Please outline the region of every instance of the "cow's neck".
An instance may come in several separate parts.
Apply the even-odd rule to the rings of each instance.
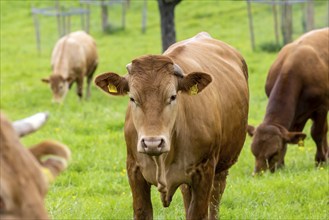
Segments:
[[[158,156],[153,156],[155,157],[152,157],[156,165],[156,180],[158,184],[157,186],[158,190],[162,193],[166,193],[166,185],[165,168],[164,163],[162,157]]]
[[[289,130],[293,123],[300,93],[301,89],[301,85],[298,79],[294,79],[290,76],[284,75],[278,79],[271,92],[270,95],[264,119],[264,123],[269,124],[276,124],[284,127]]]
[[[172,178],[166,174],[168,174],[168,168],[172,168],[172,166],[166,167],[165,161],[168,155],[166,153],[159,156],[156,156],[152,157],[152,158],[156,165],[156,178],[157,188],[161,195],[161,200],[163,204],[164,208],[169,206],[172,199],[172,197],[175,192],[177,188],[177,186],[173,185]]]
[[[53,67],[53,72],[56,74],[62,75],[65,78],[69,76],[69,73],[70,65],[67,59],[62,59],[64,58],[57,60]]]

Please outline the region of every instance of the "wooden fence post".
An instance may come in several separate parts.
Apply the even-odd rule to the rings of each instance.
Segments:
[[[281,25],[283,37],[283,41],[284,45],[290,43],[292,40],[292,29],[293,25],[292,18],[292,5],[286,0],[284,0],[284,4],[282,6],[282,21]]]
[[[306,4],[305,11],[305,16],[304,31],[306,32],[311,30],[314,29],[314,4],[313,0],[308,0]]]
[[[102,28],[103,32],[107,32],[106,31],[108,27],[108,9],[107,5],[104,4],[104,0],[102,0],[101,5],[101,10],[102,24]]]
[[[144,0],[144,2],[142,12],[142,33],[145,33],[146,31],[147,14],[147,0]]]
[[[274,26],[275,36],[276,44],[278,47],[279,43],[279,38],[278,23],[277,12],[277,8],[275,2],[275,0],[272,0],[272,9],[274,22]]]
[[[253,50],[255,50],[255,40],[254,35],[253,20],[252,16],[251,5],[250,0],[247,0],[247,8],[248,12],[249,24],[249,29],[251,40],[252,51]]]

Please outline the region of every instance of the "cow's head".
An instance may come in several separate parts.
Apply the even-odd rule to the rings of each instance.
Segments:
[[[138,139],[137,148],[138,152],[154,156],[157,156],[170,150],[172,131],[174,127],[179,106],[179,102],[182,97],[182,93],[191,95],[195,95],[202,91],[212,80],[211,76],[205,73],[199,72],[194,72],[184,75],[182,69],[169,58],[161,55],[147,55],[134,60],[127,66],[128,74],[122,77],[114,73],[105,73],[98,76],[95,80],[96,85],[106,92],[113,95],[124,95],[128,94],[130,98],[130,105],[132,120],[138,134]]]
[[[3,114],[0,114],[1,121],[0,134],[0,160],[1,164],[0,189],[0,219],[49,219],[44,204],[44,200],[48,188],[49,182],[63,170],[66,168],[66,162],[70,156],[70,152],[67,147],[57,142],[49,141],[45,141],[32,147],[33,148],[27,149],[22,145],[16,132],[9,121],[5,118]]]
[[[64,99],[69,89],[71,79],[70,77],[66,78],[59,74],[53,74],[48,78],[44,78],[43,77],[42,82],[49,83],[53,94],[53,98],[52,101],[57,103],[61,103]]]
[[[284,155],[285,157],[287,143],[296,144],[300,141],[305,139],[306,134],[299,132],[291,132],[287,131],[284,127],[272,125],[261,124],[259,127],[255,128],[252,126],[248,125],[248,134],[253,137],[251,146],[251,150],[255,158],[255,165],[254,174],[264,171],[268,169],[272,172],[284,165]]]

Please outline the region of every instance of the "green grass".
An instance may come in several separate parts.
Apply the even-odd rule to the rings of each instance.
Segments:
[[[33,21],[30,10],[31,6],[44,7],[53,5],[54,1],[9,1],[1,0],[1,7],[1,110],[14,121],[40,111],[49,111],[51,116],[47,124],[38,132],[23,139],[23,143],[28,146],[44,139],[56,139],[68,145],[72,151],[72,160],[68,169],[59,176],[50,188],[46,200],[47,209],[53,219],[132,219],[132,199],[125,168],[125,158],[126,152],[123,135],[123,129],[125,110],[128,101],[127,97],[108,97],[93,86],[91,100],[79,102],[73,87],[63,105],[52,105],[50,89],[40,79],[50,74],[50,53],[58,37],[55,18],[40,16],[42,53],[37,53]],[[262,176],[255,178],[251,177],[254,159],[250,151],[250,138],[248,137],[238,162],[231,169],[220,210],[222,219],[328,219],[329,173],[328,164],[322,168],[314,168],[315,144],[308,135],[304,148],[289,146],[286,158],[286,168],[274,174],[266,173]],[[251,50],[246,5],[244,1],[201,1],[185,0],[176,7],[176,22],[177,40],[186,39],[201,31],[207,31],[214,37],[222,40],[237,48],[244,56],[249,67],[250,105],[249,124],[258,125],[263,118],[267,101],[264,90],[264,85],[267,72],[276,57],[277,52],[267,52],[262,50],[261,45],[270,45],[275,41],[270,7],[263,5],[253,5],[253,12],[257,47],[255,52]],[[111,25],[117,28],[109,34],[102,33],[100,21],[99,8],[92,7],[90,32],[96,39],[99,51],[100,61],[96,74],[108,71],[124,74],[126,64],[136,57],[145,54],[159,54],[161,50],[161,41],[158,9],[156,1],[148,1],[148,17],[146,34],[141,34],[141,19],[142,1],[133,0],[127,13],[125,30],[120,30],[120,6],[110,10]],[[177,191],[169,208],[162,208],[159,194],[154,187],[152,193],[155,219],[185,219],[181,194]],[[327,18],[328,1],[315,1],[316,27],[323,27]],[[301,22],[301,6],[294,6],[294,39],[302,33]],[[79,18],[72,18],[72,31],[80,28]],[[63,5],[78,5],[77,1],[61,1]],[[305,127],[305,132],[309,134],[310,123]]]

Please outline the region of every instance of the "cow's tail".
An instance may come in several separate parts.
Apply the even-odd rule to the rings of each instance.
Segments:
[[[243,58],[241,59],[242,65],[242,69],[245,77],[248,82],[248,67],[244,59]]]
[[[61,143],[54,141],[47,140],[32,146],[29,150],[38,161],[40,165],[41,165],[43,170],[47,175],[50,180],[55,178],[60,172],[66,169],[71,156],[71,153],[68,147]]]

